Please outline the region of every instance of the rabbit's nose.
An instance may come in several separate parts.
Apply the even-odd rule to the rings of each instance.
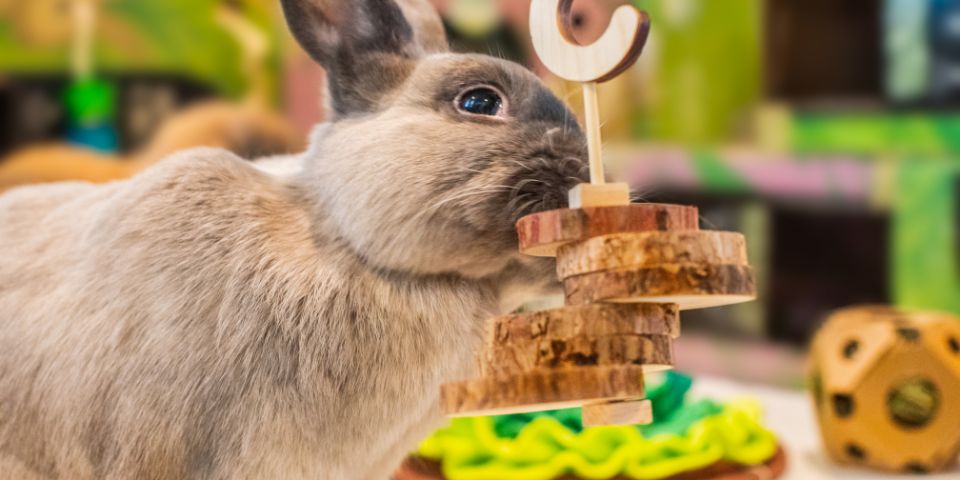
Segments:
[[[574,132],[562,127],[553,127],[546,131],[544,137],[549,148],[557,157],[581,157],[586,158],[587,150],[586,138],[578,131]]]

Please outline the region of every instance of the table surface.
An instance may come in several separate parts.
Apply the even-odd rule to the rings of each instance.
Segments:
[[[740,397],[748,397],[758,400],[765,409],[764,424],[778,435],[788,454],[788,468],[783,480],[865,480],[919,478],[930,480],[960,480],[960,468],[945,473],[926,475],[889,474],[840,466],[831,462],[822,449],[812,403],[804,392],[761,386],[714,377],[697,376],[691,393],[693,397],[705,397],[720,400],[728,400]]]

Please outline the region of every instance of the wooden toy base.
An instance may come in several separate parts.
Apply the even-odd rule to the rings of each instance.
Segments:
[[[787,455],[783,449],[779,449],[773,458],[763,464],[754,466],[741,465],[725,461],[719,462],[698,470],[683,472],[662,478],[659,480],[757,480],[761,479],[772,480],[779,478],[785,473],[787,465]],[[395,480],[447,480],[442,471],[442,466],[440,462],[419,457],[412,457],[407,459],[395,475]],[[615,476],[605,480],[636,480],[621,476]],[[572,476],[564,476],[554,480],[580,480]]]

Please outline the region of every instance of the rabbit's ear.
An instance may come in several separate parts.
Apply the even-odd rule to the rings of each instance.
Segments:
[[[417,59],[428,53],[447,51],[447,42],[439,16],[427,0],[281,0],[285,16],[293,34],[304,49],[327,70],[333,110],[337,116],[373,111],[385,94],[403,82],[413,68]]]
[[[397,0],[407,20],[413,26],[415,41],[424,53],[441,53],[449,51],[449,42],[445,32],[443,23],[434,5],[428,0]]]

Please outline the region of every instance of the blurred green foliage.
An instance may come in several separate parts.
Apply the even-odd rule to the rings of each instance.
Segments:
[[[658,140],[691,144],[706,144],[722,142],[736,136],[749,121],[752,107],[760,100],[762,93],[761,53],[763,12],[761,0],[634,0],[635,4],[650,13],[653,24],[650,43],[646,54],[653,65],[652,73],[654,82],[650,110],[639,117],[641,135]]]
[[[960,214],[957,199],[960,194],[960,164],[917,159],[900,162],[897,167],[893,221],[893,288],[895,300],[898,305],[911,308],[936,309],[960,313],[960,262],[957,237],[960,226]]]
[[[180,74],[211,86],[225,94],[233,96],[241,94],[247,86],[248,78],[243,70],[242,50],[235,38],[218,22],[216,15],[217,7],[234,9],[267,35],[274,47],[279,43],[276,2],[269,0],[102,0],[96,28],[94,65],[98,72],[115,73],[139,72],[163,74]],[[30,74],[62,73],[69,69],[71,30],[70,9],[56,0],[31,0],[27,1],[0,3],[0,72]],[[270,61],[275,65],[278,54],[275,47]]]
[[[790,150],[800,153],[822,153],[827,152],[872,155],[928,155],[933,157],[954,159],[960,151],[960,115],[945,113],[890,113],[886,112],[864,113],[839,111],[826,113],[799,112],[793,113],[790,128]]]

